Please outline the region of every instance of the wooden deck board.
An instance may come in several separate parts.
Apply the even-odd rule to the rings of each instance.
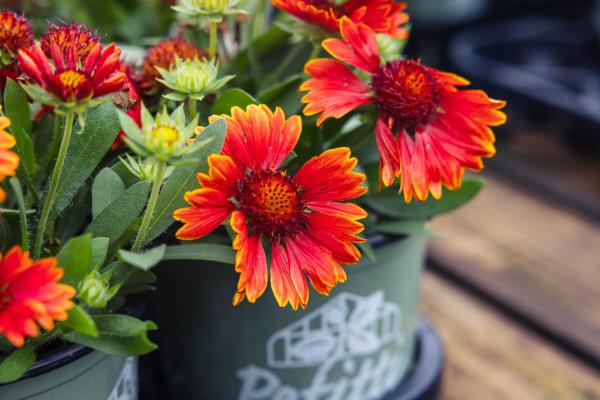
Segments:
[[[596,360],[600,360],[600,227],[577,214],[554,206],[494,176],[487,176],[488,185],[482,193],[469,205],[449,215],[438,218],[432,224],[432,230],[448,234],[444,239],[431,241],[431,260],[438,266],[451,272],[537,324],[553,334],[583,350]]]
[[[583,400],[600,399],[600,375],[566,354],[555,348],[540,337],[521,328],[509,319],[450,284],[442,278],[429,272],[423,275],[423,311],[432,321],[441,335],[446,347],[446,366],[441,400],[550,400]]]

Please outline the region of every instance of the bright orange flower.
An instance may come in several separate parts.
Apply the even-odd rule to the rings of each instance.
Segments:
[[[204,57],[203,51],[190,42],[180,37],[166,39],[149,49],[144,59],[142,67],[144,73],[144,77],[142,85],[146,91],[159,87],[160,83],[155,79],[162,77],[158,71],[157,67],[167,70],[174,65],[177,57],[183,60],[191,60],[196,57],[200,59]]]
[[[414,197],[421,201],[425,200],[430,192],[436,198],[440,198],[443,185],[450,189],[460,188],[465,167],[479,172],[483,167],[482,157],[491,157],[495,154],[494,135],[490,127],[503,124],[507,118],[500,110],[506,102],[491,99],[481,90],[457,90],[470,83],[459,76],[424,66],[419,61],[397,60],[381,65],[375,33],[368,27],[362,24],[358,25],[344,17],[341,22],[342,39],[328,39],[323,42],[323,46],[335,59],[316,59],[306,65],[305,72],[313,78],[301,85],[301,90],[310,92],[302,99],[307,105],[304,110],[305,115],[321,114],[318,120],[318,125],[328,118],[340,118],[361,105],[374,104],[380,113],[376,128],[376,141],[380,156],[380,183],[389,186],[400,176],[400,189],[408,203]],[[371,76],[371,82],[367,84],[346,66],[344,62]]]
[[[199,174],[198,179],[202,188],[186,193],[185,198],[191,207],[177,210],[174,214],[175,219],[185,224],[177,233],[178,239],[191,240],[205,236],[229,219],[236,236],[233,246],[237,252],[235,270],[241,274],[233,303],[237,305],[246,298],[253,303],[265,291],[269,277],[263,240],[271,249],[270,281],[272,290],[279,305],[283,307],[290,303],[293,309],[306,306],[309,296],[306,274],[317,293],[327,295],[336,284],[346,280],[346,273],[340,264],[352,264],[359,261],[360,253],[353,243],[365,242],[357,236],[364,228],[358,220],[366,217],[366,211],[351,203],[343,203],[365,193],[367,189],[360,184],[365,180],[364,175],[352,171],[357,162],[348,148],[338,148],[327,151],[309,160],[292,177],[281,169],[281,164],[294,148],[301,134],[301,120],[298,115],[286,119],[282,110],[278,108],[274,112],[264,105],[249,105],[246,111],[234,106],[231,116],[212,116],[210,122],[223,117],[227,123],[227,132],[222,154],[209,156],[209,174]]]
[[[58,260],[53,257],[44,258],[36,261],[31,260],[28,253],[23,251],[19,246],[15,246],[4,255],[0,254],[0,333],[15,346],[20,347],[24,345],[26,337],[35,337],[41,332],[37,324],[47,331],[53,330],[54,321],[63,321],[67,319],[67,311],[73,307],[72,299],[77,291],[72,287],[58,282],[64,274],[63,270],[57,267]]]
[[[345,16],[357,23],[363,23],[372,28],[375,32],[388,34],[398,39],[405,39],[409,34],[403,27],[409,20],[409,16],[402,11],[406,9],[406,3],[389,0],[349,0],[342,2],[331,0],[272,0],[273,5],[307,23],[318,26],[329,32],[338,32],[340,19]]]
[[[10,125],[10,120],[4,116],[0,116],[0,182],[4,180],[8,176],[15,176],[17,170],[19,166],[19,158],[17,154],[11,150],[16,144],[14,137],[4,130]],[[6,199],[6,193],[0,186],[0,203]]]
[[[53,44],[57,44],[61,52],[65,54],[70,46],[75,47],[78,59],[85,60],[89,54],[100,41],[97,35],[92,32],[83,25],[71,23],[72,24],[51,25],[47,32],[42,35],[40,41],[41,48],[48,57],[52,57],[52,50]]]

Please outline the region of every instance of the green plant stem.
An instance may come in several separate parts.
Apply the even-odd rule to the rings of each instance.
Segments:
[[[192,121],[197,115],[197,100],[190,97],[188,99],[188,121]]]
[[[313,47],[313,49],[309,57],[309,61],[314,59],[318,57],[320,55],[321,51],[321,46],[318,44],[314,44]]]
[[[151,192],[141,224],[133,246],[131,251],[139,252],[143,244],[149,228],[154,212],[160,191],[164,178],[167,166],[164,161],[159,161],[157,167]]]
[[[217,49],[218,27],[218,23],[214,22],[210,22],[209,41],[209,58],[212,59],[216,57],[217,53]]]
[[[21,236],[21,246],[25,251],[29,251],[29,241],[27,223],[27,212],[20,182],[15,176],[10,179],[10,184],[15,194],[19,208],[19,213]]]
[[[43,205],[41,217],[38,225],[33,254],[35,258],[39,258],[41,254],[42,246],[48,222],[54,203],[62,171],[66,157],[73,130],[75,115],[74,111],[69,111],[66,116],[64,131],[57,159],[52,176],[48,192]]]
[[[269,84],[273,82],[278,82],[285,75],[290,73],[290,70],[293,70],[293,62],[299,57],[302,52],[306,50],[305,42],[299,42],[293,46],[283,59],[276,70],[267,80]]]
[[[44,171],[49,169],[51,163],[57,155],[61,141],[61,123],[62,119],[60,115],[55,114],[53,133],[52,141],[44,159],[42,163],[42,168]]]

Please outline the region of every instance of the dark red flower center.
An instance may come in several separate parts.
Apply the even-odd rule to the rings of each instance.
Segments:
[[[397,125],[407,127],[416,127],[417,125],[429,123],[437,114],[439,105],[439,92],[438,83],[434,76],[423,66],[418,62],[410,60],[397,60],[388,63],[378,69],[373,76],[371,85],[377,96],[377,105],[380,110],[392,117]]]
[[[252,173],[238,183],[238,195],[236,199],[239,203],[238,208],[246,215],[250,231],[264,235],[272,239],[279,240],[285,236],[293,235],[304,226],[304,206],[301,196],[301,190],[291,177],[280,171],[265,171],[258,173]]]
[[[60,72],[57,76],[63,90],[63,92],[67,98],[77,97],[83,87],[90,85],[90,81],[86,74],[82,72],[73,70],[67,70]]]

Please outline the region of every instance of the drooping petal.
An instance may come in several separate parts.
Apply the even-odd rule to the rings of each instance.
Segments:
[[[380,158],[379,165],[379,173],[380,185],[382,184],[388,186],[392,185],[396,177],[400,172],[400,152],[397,141],[383,117],[380,117],[377,122],[375,134],[376,142]]]
[[[302,98],[302,102],[308,105],[304,109],[304,114],[310,116],[315,114],[322,113],[316,124],[321,125],[327,118],[340,118],[360,106],[372,103],[374,99],[368,86],[342,63],[336,60],[326,59],[316,59],[306,64],[305,71],[312,78],[301,85],[300,90],[310,92]]]
[[[268,275],[266,258],[263,246],[259,235],[248,235],[246,224],[246,219],[240,211],[234,211],[231,217],[231,226],[236,235],[234,240],[233,247],[237,251],[235,265],[236,272],[240,273],[237,289],[237,293],[234,299],[234,305],[238,305],[243,298],[241,295],[245,294],[245,298],[247,298],[250,303],[254,303],[264,292],[267,286]]]

